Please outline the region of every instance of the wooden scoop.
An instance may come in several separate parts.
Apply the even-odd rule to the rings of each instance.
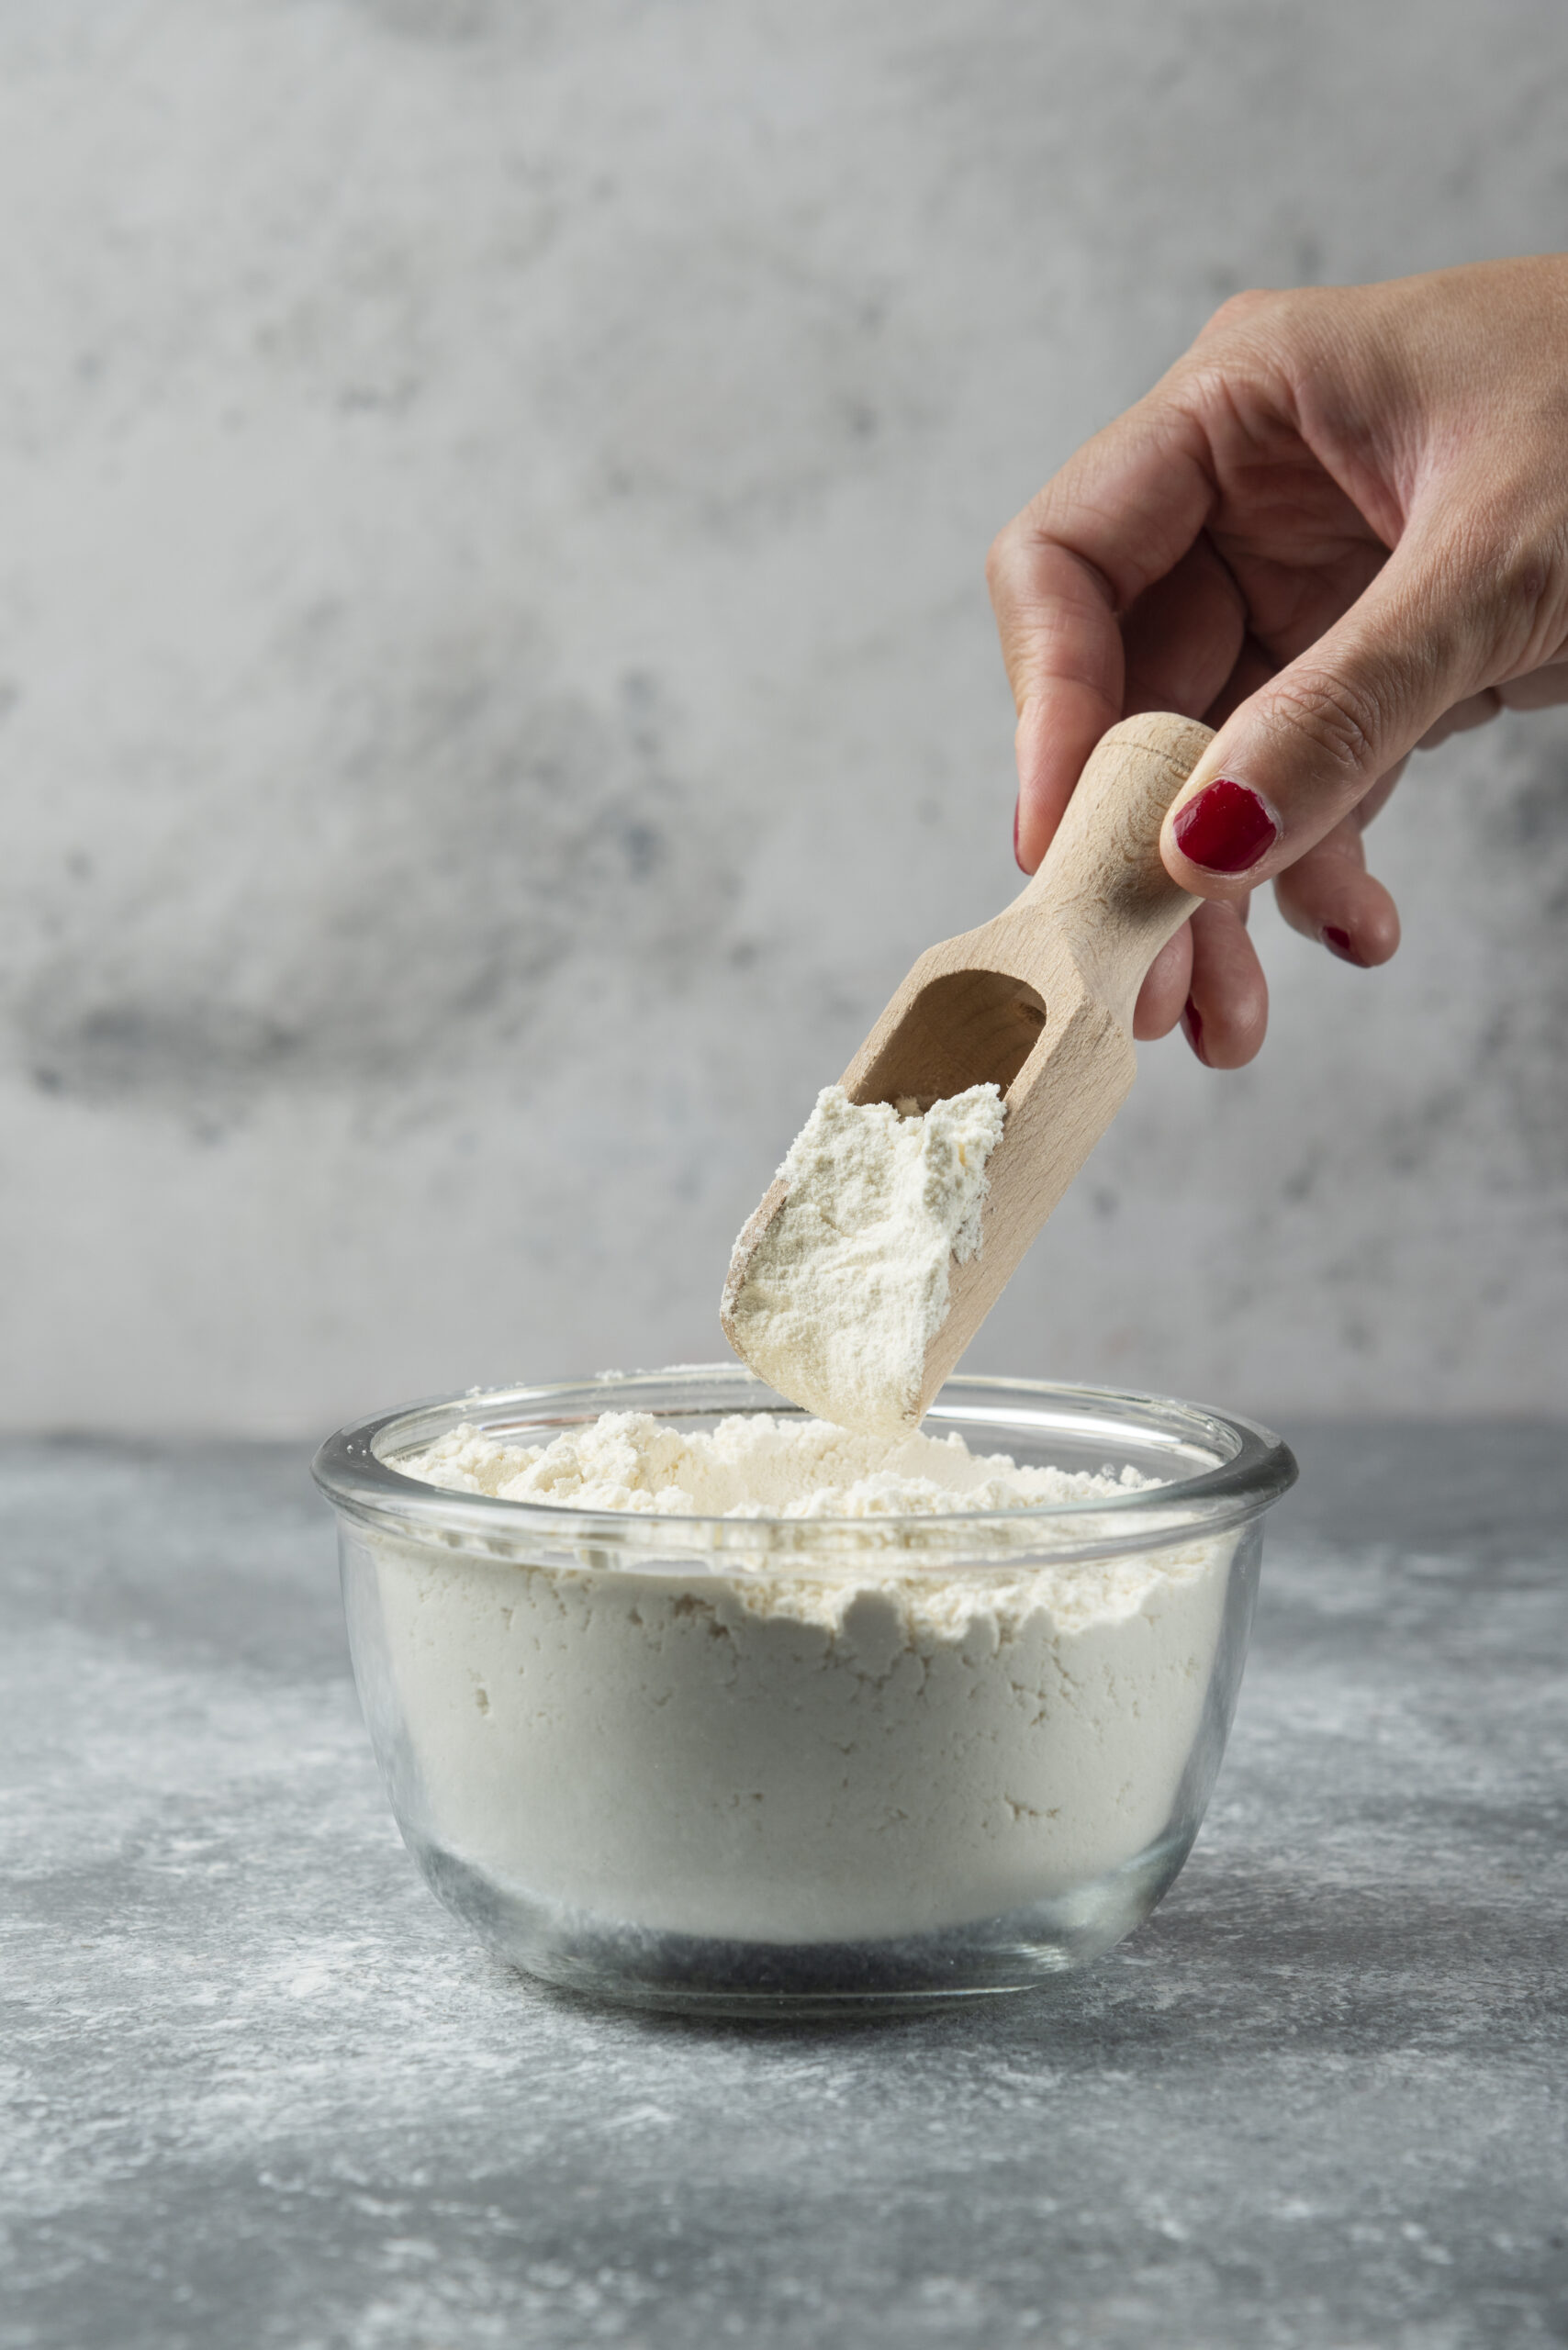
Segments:
[[[1200,902],[1168,877],[1157,845],[1166,811],[1214,734],[1195,721],[1159,712],[1126,720],[1103,736],[1085,767],[1044,863],[1018,897],[994,919],[922,955],[843,1076],[843,1090],[858,1105],[917,1096],[922,1107],[990,1080],[1002,1089],[1006,1107],[1004,1130],[988,1163],[980,1249],[964,1263],[951,1263],[949,1313],[928,1347],[918,1409],[924,1415],[1044,1223],[1123,1102],[1137,1072],[1131,1022],[1137,995],[1156,954]],[[733,1312],[756,1245],[783,1203],[788,1186],[777,1180],[736,1240],[720,1313],[725,1334],[739,1351]]]

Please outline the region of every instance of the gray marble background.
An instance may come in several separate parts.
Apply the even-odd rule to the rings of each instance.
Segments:
[[[1010,715],[980,575],[989,537],[1081,436],[1146,386],[1226,293],[1248,283],[1362,278],[1568,241],[1568,47],[1558,1],[1073,0],[5,0],[0,31],[0,1424],[292,1434],[442,1385],[718,1353],[714,1304],[729,1240],[808,1106],[924,944],[984,917],[1012,893]],[[1557,1411],[1568,1306],[1563,1135],[1568,1102],[1568,724],[1502,728],[1424,762],[1376,833],[1408,945],[1380,976],[1338,967],[1261,915],[1277,1006],[1266,1058],[1244,1076],[1206,1076],[1175,1043],[1148,1049],[1137,1094],[995,1317],[979,1367],[1127,1380],[1263,1410]]]

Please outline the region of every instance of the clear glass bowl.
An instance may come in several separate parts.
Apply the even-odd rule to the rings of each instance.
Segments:
[[[454,1493],[404,1476],[397,1464],[462,1423],[539,1444],[608,1410],[647,1412],[688,1433],[735,1413],[801,1416],[740,1366],[706,1366],[457,1396],[360,1422],[327,1441],[314,1472],[337,1513],[349,1636],[361,1700],[398,1829],[435,1893],[501,1955],[552,1985],[643,2006],[732,2013],[864,2011],[1023,1989],[1089,1961],[1145,1919],[1178,1874],[1200,1826],[1225,1745],[1243,1667],[1267,1511],[1297,1474],[1290,1451],[1266,1429],[1182,1402],[1105,1390],[966,1376],[948,1382],[923,1426],[1025,1464],[1137,1471],[1167,1482],[1060,1506],[908,1518],[752,1519],[598,1513]]]

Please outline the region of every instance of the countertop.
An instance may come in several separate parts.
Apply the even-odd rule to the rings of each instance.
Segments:
[[[1294,1429],[1304,1483],[1277,1514],[1238,1723],[1204,1836],[1166,1905],[1120,1949],[1052,1991],[961,2013],[849,2027],[700,2026],[592,2009],[542,1993],[475,1948],[417,1880],[384,1807],[346,1669],[330,1526],[297,1450],[55,1442],[0,1446],[0,1741],[4,1748],[4,2067],[15,2105],[0,2154],[6,2242],[0,2338],[6,2350],[449,2349],[614,2344],[678,2350],[1039,2344],[1158,2350],[1441,2350],[1568,2341],[1568,1435],[1546,1427]]]

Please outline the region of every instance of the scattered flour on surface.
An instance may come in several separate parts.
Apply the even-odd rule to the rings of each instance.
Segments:
[[[397,1460],[402,1473],[446,1489],[558,1507],[670,1516],[798,1518],[946,1515],[1087,1503],[1157,1483],[1128,1468],[1115,1474],[1016,1465],[1009,1455],[973,1455],[957,1431],[939,1438],[918,1433],[889,1438],[859,1435],[821,1421],[799,1422],[765,1414],[736,1415],[689,1435],[648,1413],[607,1413],[542,1445],[525,1446],[465,1422],[424,1451]]]
[[[744,1360],[789,1401],[857,1431],[891,1435],[916,1424],[926,1348],[947,1315],[950,1259],[965,1263],[979,1248],[987,1162],[1001,1137],[1005,1113],[999,1089],[989,1083],[929,1105],[854,1104],[837,1084],[824,1089],[778,1171],[789,1192],[726,1296],[732,1337]]]

